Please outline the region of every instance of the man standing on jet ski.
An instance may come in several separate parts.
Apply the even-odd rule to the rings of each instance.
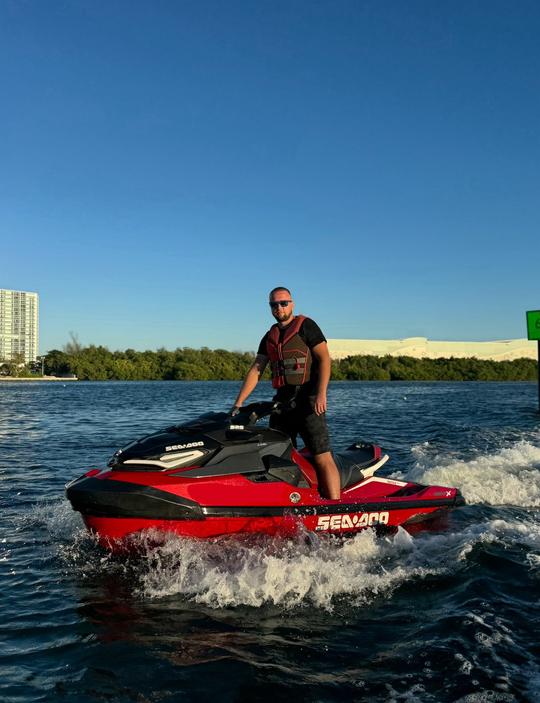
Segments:
[[[275,400],[285,404],[280,415],[273,414],[270,419],[270,427],[289,434],[294,444],[299,433],[313,458],[317,472],[320,494],[329,499],[340,499],[340,478],[331,451],[325,414],[327,407],[327,389],[331,372],[331,363],[325,337],[317,324],[308,317],[293,315],[294,305],[290,291],[284,287],[276,287],[269,293],[269,305],[276,322],[262,338],[255,360],[246,376],[231,412],[235,414],[255,388],[269,361],[271,365],[273,387],[277,389]]]

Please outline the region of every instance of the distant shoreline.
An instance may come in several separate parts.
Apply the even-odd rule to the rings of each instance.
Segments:
[[[67,382],[78,381],[78,378],[74,378],[70,377],[65,378],[54,376],[27,377],[0,376],[0,382],[4,381],[9,382],[24,382],[28,381],[33,382],[39,381],[38,382],[50,381],[59,382],[57,381]]]
[[[254,353],[232,352],[221,350],[179,348],[173,351],[164,350],[140,352],[130,349],[120,352],[112,352],[105,347],[91,346],[68,352],[52,351],[44,358],[44,369],[49,375],[44,377],[24,375],[16,377],[2,377],[13,382],[26,380],[37,381],[62,381],[73,380],[106,381],[110,380],[129,381],[175,380],[180,381],[242,381],[252,366],[255,358]],[[415,357],[393,353],[382,356],[368,355],[353,355],[332,361],[332,380],[385,381],[533,381],[538,379],[537,360],[521,357],[517,359],[483,360],[473,357]],[[270,376],[267,368],[265,378]]]

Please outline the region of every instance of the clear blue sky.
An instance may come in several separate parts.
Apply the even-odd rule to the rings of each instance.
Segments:
[[[328,338],[395,338],[419,335],[448,340],[481,340],[525,337],[525,310],[540,308],[538,265],[540,249],[540,4],[535,1],[466,0],[454,2],[384,0],[192,1],[3,0],[0,4],[0,287],[39,291],[41,303],[41,352],[64,345],[73,331],[83,344],[103,344],[113,349],[187,346],[253,350],[272,321],[267,304],[267,290],[280,283],[292,288],[299,311],[315,318]]]

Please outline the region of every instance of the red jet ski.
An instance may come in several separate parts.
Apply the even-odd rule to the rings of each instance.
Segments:
[[[97,535],[102,545],[114,549],[126,538],[149,528],[191,537],[207,538],[236,533],[292,534],[300,526],[319,533],[350,534],[371,527],[384,531],[420,523],[465,503],[458,489],[439,486],[427,486],[374,475],[389,459],[375,444],[356,443],[334,455],[340,474],[342,491],[340,500],[326,500],[318,494],[316,473],[308,452],[295,450],[287,434],[256,424],[259,419],[279,410],[278,403],[264,402],[247,405],[234,417],[227,413],[208,413],[184,424],[167,428],[133,442],[115,453],[106,470],[94,469],[66,485],[66,494],[74,509],[82,514],[86,526]]]

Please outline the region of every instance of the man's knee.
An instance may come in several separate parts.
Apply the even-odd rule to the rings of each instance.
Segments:
[[[316,465],[322,469],[335,470],[337,471],[337,467],[334,460],[331,452],[328,451],[313,455],[313,457]]]
[[[323,451],[325,452],[320,452],[316,454],[313,454],[313,457],[316,462],[320,462],[322,464],[328,463],[328,462],[332,457],[332,455],[330,451]]]

